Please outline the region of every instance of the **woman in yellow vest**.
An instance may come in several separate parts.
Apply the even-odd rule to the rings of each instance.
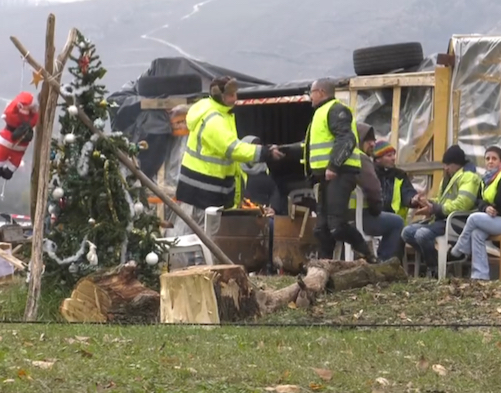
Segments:
[[[451,249],[448,259],[457,261],[464,260],[470,256],[472,261],[471,270],[471,279],[490,280],[490,273],[488,259],[485,242],[490,235],[501,235],[501,148],[496,146],[492,146],[487,149],[485,154],[486,168],[486,172],[482,179],[480,194],[481,198],[477,203],[479,212],[471,214],[468,218],[465,226],[455,246]]]

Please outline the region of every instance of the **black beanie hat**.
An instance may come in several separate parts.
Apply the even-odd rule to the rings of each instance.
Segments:
[[[466,157],[465,152],[458,146],[460,145],[453,145],[448,148],[446,152],[444,153],[442,162],[445,164],[455,164],[463,166],[466,164]]]

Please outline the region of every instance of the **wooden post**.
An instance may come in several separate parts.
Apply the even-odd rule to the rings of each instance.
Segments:
[[[350,108],[352,109],[353,115],[356,119],[357,113],[358,91],[356,90],[350,90]]]
[[[399,133],[400,108],[401,104],[401,86],[397,86],[393,88],[392,116],[390,142],[393,147],[398,151]]]
[[[140,180],[143,185],[149,189],[163,201],[171,209],[178,215],[209,249],[222,264],[234,264],[210,238],[196,222],[173,201],[150,179],[139,169],[135,165],[129,157],[122,151],[117,148],[116,153],[119,160]],[[14,45],[19,51],[30,65],[34,68],[41,71],[42,75],[48,80],[53,88],[65,99],[68,104],[73,104],[70,99],[61,94],[61,87],[57,80],[52,79],[45,69],[38,63],[33,58],[16,37],[11,36],[10,38]],[[93,133],[98,135],[102,138],[108,138],[105,134],[94,126],[93,123],[85,113],[78,107],[78,115],[81,120]]]
[[[435,70],[435,86],[434,95],[433,120],[434,129],[433,134],[433,159],[440,162],[448,146],[448,128],[449,106],[451,82],[451,68],[447,66],[437,66]],[[431,195],[434,196],[438,194],[439,185],[443,177],[443,170],[434,171]]]
[[[457,144],[459,135],[460,112],[461,94],[461,90],[454,90],[453,93],[453,105],[452,122],[453,140],[453,144]]]
[[[164,190],[165,184],[165,168],[166,164],[164,161],[160,169],[157,174],[157,183],[162,190]],[[161,204],[157,204],[157,215],[161,220],[165,220],[165,206],[162,202]]]
[[[38,303],[41,292],[41,277],[43,269],[43,252],[44,222],[47,203],[50,162],[50,152],[53,126],[59,90],[55,89],[52,84],[60,81],[65,64],[73,48],[77,30],[71,29],[66,44],[57,59],[57,64],[54,64],[54,41],[55,17],[51,14],[48,19],[46,45],[52,55],[46,54],[46,59],[52,59],[50,64],[53,68],[53,73],[49,73],[44,69],[44,80],[42,88],[42,95],[44,107],[39,108],[42,114],[43,123],[37,128],[40,133],[38,137],[39,142],[38,163],[34,163],[34,169],[37,173],[35,214],[33,218],[33,232],[30,275],[28,295],[24,316],[26,321],[33,321],[37,319]],[[34,67],[37,71],[44,68]]]

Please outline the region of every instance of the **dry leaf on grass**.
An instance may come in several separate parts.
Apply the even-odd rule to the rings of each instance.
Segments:
[[[271,392],[282,393],[299,393],[301,392],[301,388],[299,386],[295,385],[278,385],[274,387],[269,387],[265,388],[265,391]]]
[[[84,344],[89,344],[90,337],[76,336],[73,338],[66,338],[65,341],[69,344],[79,343]]]
[[[289,302],[288,305],[289,308],[292,309],[297,309],[297,306],[295,302]]]
[[[501,314],[501,307],[498,307],[496,310],[497,312]]]
[[[329,381],[332,379],[333,375],[332,371],[331,370],[325,369],[313,368],[314,372],[323,380],[325,381]]]
[[[429,363],[424,356],[423,354],[420,359],[416,365],[416,366],[419,370],[424,371],[428,369],[429,367]]]
[[[324,389],[324,387],[323,385],[312,382],[309,384],[309,388],[314,391],[318,391]]]
[[[438,375],[443,376],[447,375],[447,370],[442,365],[438,364],[434,364],[432,367],[432,370],[438,374]]]
[[[354,319],[359,320],[363,313],[363,309],[360,310],[360,311],[353,315]]]
[[[44,361],[30,361],[32,365],[38,368],[48,370],[46,369],[51,369],[54,364],[55,364],[55,360],[48,360]]]
[[[5,383],[12,383],[16,381],[13,379],[6,379],[2,382]]]
[[[386,378],[378,377],[380,378],[376,378],[375,382],[380,385],[383,386],[389,386],[390,384],[390,383]]]

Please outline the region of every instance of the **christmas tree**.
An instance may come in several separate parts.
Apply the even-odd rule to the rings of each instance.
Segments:
[[[68,68],[74,80],[61,88],[63,96],[70,99],[71,104],[64,103],[59,121],[61,126],[61,137],[53,141],[51,156],[51,182],[49,186],[50,199],[48,203],[47,235],[44,243],[45,259],[45,276],[58,278],[71,285],[79,278],[99,269],[113,266],[133,260],[138,264],[139,279],[152,286],[158,285],[158,264],[162,259],[165,248],[154,240],[160,235],[160,221],[155,214],[150,214],[145,190],[116,157],[115,153],[119,148],[134,159],[141,149],[147,148],[146,143],[132,144],[119,132],[107,133],[105,138],[96,135],[82,123],[77,115],[77,106],[94,122],[94,126],[104,131],[110,105],[105,99],[106,87],[99,83],[106,73],[93,44],[78,31],[76,46],[79,55],[69,57],[74,64]]]

